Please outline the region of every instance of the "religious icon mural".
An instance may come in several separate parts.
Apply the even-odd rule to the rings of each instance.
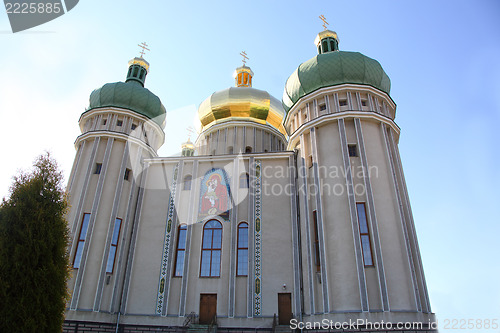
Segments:
[[[226,174],[223,169],[218,168],[216,169],[212,169],[207,172],[204,177],[201,184],[200,199],[200,207],[199,216],[201,219],[208,216],[218,215],[226,219],[229,217],[229,210],[231,207],[229,182]]]

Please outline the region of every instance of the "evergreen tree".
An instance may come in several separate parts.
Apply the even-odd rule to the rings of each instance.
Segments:
[[[55,162],[47,152],[36,159],[33,170],[29,173],[23,172],[16,176],[10,190],[10,197],[3,200],[0,206],[0,332],[45,332],[50,333],[61,332],[68,293],[66,287],[67,280],[70,274],[67,246],[69,242],[69,234],[65,216],[67,201],[62,184],[63,178]]]

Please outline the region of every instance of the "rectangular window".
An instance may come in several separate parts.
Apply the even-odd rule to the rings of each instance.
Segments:
[[[108,256],[106,268],[106,273],[113,273],[118,243],[120,231],[121,227],[122,219],[116,217],[114,225],[112,238]]]
[[[313,211],[314,234],[314,244],[315,258],[316,270],[318,273],[321,269],[320,255],[319,242],[319,235],[317,221],[317,210]]]
[[[185,225],[181,225],[178,230],[177,247],[175,262],[174,277],[183,277],[184,261],[186,246],[187,226]]]
[[[342,106],[347,106],[347,100],[345,99],[341,99],[343,100],[339,100],[339,105]]]
[[[117,124],[115,124],[119,127],[121,127],[123,125],[123,121],[121,120],[117,120]]]
[[[324,104],[320,105],[319,108],[320,112],[322,112],[326,110],[326,105]]]
[[[192,177],[191,175],[187,175],[184,179],[183,190],[191,190],[192,181]]]
[[[239,182],[239,188],[249,188],[249,174],[247,173],[243,173],[240,175]]]
[[[241,222],[238,226],[237,252],[237,276],[248,276],[248,224],[245,222]]]
[[[369,232],[366,214],[365,203],[356,203],[359,226],[360,234],[362,249],[364,264],[366,266],[373,266],[373,261],[371,245]]]
[[[78,242],[73,262],[73,268],[79,268],[81,262],[83,250],[85,243],[86,236],[90,217],[90,213],[84,213],[78,239]]]
[[[131,130],[135,130],[137,126],[136,124],[132,124],[131,126]]]
[[[104,127],[107,123],[107,119],[103,119],[102,124]]]
[[[124,176],[124,180],[127,180],[128,181],[130,177],[131,170],[127,168],[125,171]]]
[[[361,102],[362,106],[366,107],[367,105],[367,100],[361,100]]]
[[[358,156],[357,145],[355,144],[348,144],[348,152],[350,157],[356,157]]]
[[[101,163],[96,163],[94,174],[99,174],[101,173],[102,165]]]

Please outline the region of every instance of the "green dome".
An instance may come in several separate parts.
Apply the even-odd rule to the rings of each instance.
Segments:
[[[301,64],[287,80],[283,97],[283,101],[284,107],[287,112],[299,99],[308,94],[321,88],[349,83],[354,84],[359,84],[372,86],[388,94],[390,91],[390,80],[379,63],[375,60],[368,57],[358,52],[335,51],[320,54]]]
[[[89,99],[89,110],[96,108],[107,107],[118,107],[131,110],[140,114],[152,120],[164,129],[166,111],[159,98],[140,83],[136,81],[131,80],[127,82],[120,82],[108,83],[92,92]]]

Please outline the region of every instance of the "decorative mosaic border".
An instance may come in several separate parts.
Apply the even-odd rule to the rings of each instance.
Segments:
[[[261,224],[262,202],[261,184],[262,180],[261,173],[261,160],[255,160],[255,181],[254,185],[255,197],[255,205],[254,209],[255,215],[255,238],[254,236],[255,244],[254,248],[255,276],[254,303],[254,315],[257,316],[261,315],[262,303],[262,287],[261,278],[262,280],[261,271],[262,243]]]
[[[172,237],[172,226],[173,222],[175,205],[174,205],[177,183],[179,164],[178,162],[174,169],[174,173],[168,207],[167,221],[165,229],[165,233],[163,251],[161,268],[159,280],[157,299],[156,310],[156,314],[162,315],[165,302],[164,298],[165,298],[164,294],[167,281],[167,272],[168,264],[170,253],[170,244]]]

